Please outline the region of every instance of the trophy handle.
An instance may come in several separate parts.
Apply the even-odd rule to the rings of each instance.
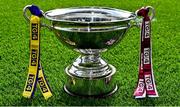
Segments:
[[[136,18],[135,19],[131,21],[131,27],[136,26],[136,27],[140,27],[142,22],[142,18],[139,18],[137,17],[138,15],[137,16],[138,12],[140,9],[139,9],[135,12]],[[140,8],[143,9],[148,9],[150,12],[151,10],[150,21],[154,21],[153,20],[155,16],[155,9],[151,6],[147,6],[145,7]]]
[[[152,12],[150,16],[150,21],[152,21],[154,19],[155,15],[155,10],[152,6],[148,6],[145,8],[152,11]]]
[[[27,22],[30,22],[30,16],[27,15],[27,11],[30,11],[31,13],[32,14],[40,17],[43,16],[44,18],[44,12],[37,7],[38,6],[33,5],[28,5],[24,7],[23,11],[23,15]],[[54,28],[44,23],[41,23],[42,28],[43,27],[48,27],[46,28],[50,29]],[[31,6],[34,6],[36,9],[36,11],[31,12],[33,11],[29,9],[33,7]]]
[[[23,10],[23,15],[27,22],[30,22],[30,16],[27,15],[27,10],[29,10],[29,8],[33,5],[28,5],[24,7]]]

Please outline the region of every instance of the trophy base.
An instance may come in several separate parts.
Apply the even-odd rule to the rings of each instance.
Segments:
[[[102,98],[107,97],[112,95],[118,90],[118,86],[116,85],[114,89],[115,90],[113,90],[110,92],[105,94],[93,95],[83,95],[71,92],[66,88],[66,85],[63,86],[65,87],[63,87],[65,92],[70,95],[73,96],[86,97],[100,98]]]
[[[105,66],[93,67],[89,67],[75,66],[75,63],[78,63],[74,61],[73,65],[67,67],[65,71],[66,71],[67,81],[64,87],[65,92],[69,94],[70,95],[74,96],[93,97],[106,97],[111,95],[117,91],[118,87],[116,83],[116,81],[114,77],[116,75],[114,75],[116,71],[115,67],[111,65],[106,63],[100,58],[101,61],[99,61],[104,63],[103,65]],[[82,58],[81,56],[80,58]]]

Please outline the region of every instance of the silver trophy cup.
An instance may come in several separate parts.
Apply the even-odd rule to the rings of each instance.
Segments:
[[[80,53],[80,56],[70,65],[65,69],[67,80],[64,86],[64,90],[70,95],[102,97],[110,95],[117,91],[118,87],[116,83],[115,78],[116,69],[113,65],[109,64],[104,60],[100,57],[100,53],[106,51],[114,46],[120,42],[123,38],[126,32],[131,26],[131,20],[135,21],[136,15],[131,12],[118,9],[103,7],[74,7],[72,8],[55,9],[43,13],[43,17],[48,20],[52,24],[46,25],[48,24],[42,24],[42,26],[45,26],[51,29],[59,40],[62,43],[66,46]],[[24,8],[24,15],[27,20],[29,20],[27,14],[27,10],[29,5]]]

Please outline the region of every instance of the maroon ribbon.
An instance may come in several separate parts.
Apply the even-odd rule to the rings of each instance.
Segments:
[[[146,96],[151,97],[158,97],[158,93],[157,92],[155,83],[154,78],[152,66],[152,57],[151,40],[151,21],[149,15],[148,17],[149,9],[150,8],[141,8],[137,13],[138,16],[142,16],[143,18],[141,28],[141,47],[140,58],[139,73],[137,86],[134,93],[135,98],[145,98]]]

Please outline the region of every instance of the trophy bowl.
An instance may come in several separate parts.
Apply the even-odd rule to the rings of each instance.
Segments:
[[[44,18],[51,22],[50,26],[43,24],[52,30],[61,43],[62,43],[66,46],[80,53],[80,56],[70,65],[65,69],[67,80],[64,86],[64,90],[71,95],[86,96],[90,96],[101,97],[108,96],[112,94],[117,91],[118,87],[116,83],[115,76],[116,69],[113,65],[109,64],[100,57],[100,53],[105,51],[111,48],[120,42],[128,29],[130,28],[130,21],[135,19],[136,15],[132,12],[127,11],[123,10],[105,7],[73,7],[71,8],[55,9],[43,13]]]

